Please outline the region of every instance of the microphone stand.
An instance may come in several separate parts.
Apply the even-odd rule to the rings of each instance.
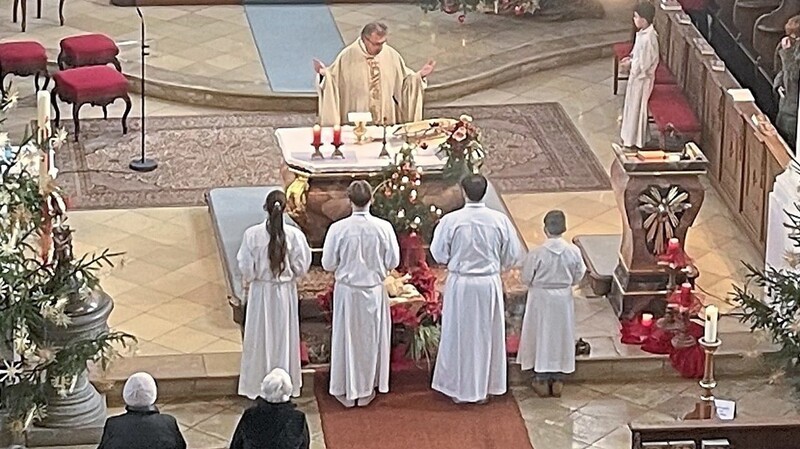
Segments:
[[[145,37],[145,21],[141,9],[136,7],[137,13],[141,21],[141,155],[139,159],[132,160],[129,165],[129,169],[139,172],[149,172],[155,170],[158,166],[157,160],[146,158],[145,123],[145,68],[146,62],[145,57],[149,55],[148,51],[149,45],[146,44]]]

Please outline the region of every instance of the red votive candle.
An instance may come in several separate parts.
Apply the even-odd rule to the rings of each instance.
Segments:
[[[332,144],[335,146],[339,146],[342,144],[341,137],[342,130],[340,125],[334,125],[333,128],[333,135]]]
[[[641,322],[642,326],[646,328],[650,328],[652,326],[653,322],[653,315],[648,313],[644,313],[642,316]]]
[[[680,290],[680,302],[682,306],[687,308],[692,305],[692,301],[691,284],[687,283],[682,283]]]
[[[675,238],[671,238],[668,243],[667,252],[669,254],[676,254],[680,248],[680,243],[679,239]]]
[[[322,145],[321,144],[321,127],[318,125],[314,125],[312,129],[313,135],[312,145],[317,147]]]

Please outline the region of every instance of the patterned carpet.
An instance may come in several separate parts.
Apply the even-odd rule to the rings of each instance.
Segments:
[[[155,117],[147,119],[147,154],[159,162],[159,169],[150,173],[131,172],[126,165],[140,153],[140,119],[130,119],[130,133],[122,136],[118,120],[82,120],[80,143],[72,142],[56,154],[60,185],[67,191],[73,208],[84,209],[125,208],[203,205],[206,191],[215,187],[281,184],[280,169],[282,160],[274,133],[276,128],[314,125],[314,116],[310,114],[261,113],[211,116]],[[488,154],[484,170],[502,193],[523,193],[606,190],[610,188],[609,177],[559,103],[541,103],[499,106],[432,108],[425,111],[427,117],[456,117],[465,113],[472,115],[483,132],[483,142]]]

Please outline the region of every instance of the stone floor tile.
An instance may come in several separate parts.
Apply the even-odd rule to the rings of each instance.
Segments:
[[[153,342],[164,347],[170,348],[182,353],[193,353],[215,341],[219,338],[215,335],[196,330],[185,326],[175,328],[173,323],[173,329],[166,333],[150,339]]]

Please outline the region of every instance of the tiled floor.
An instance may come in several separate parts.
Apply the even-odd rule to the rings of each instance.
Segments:
[[[645,422],[668,422],[681,418],[692,409],[699,396],[699,388],[695,382],[687,381],[666,382],[656,385],[646,380],[632,383],[568,384],[561,398],[542,399],[535,396],[529,387],[516,387],[512,389],[528,431],[531,442],[535,449],[625,449],[631,447],[631,437],[627,425],[630,421]],[[246,403],[238,398],[223,398],[208,400],[185,398],[159,403],[162,411],[174,415],[191,449],[221,449],[228,446],[236,424]],[[717,388],[717,397],[737,401],[738,417],[749,419],[766,419],[784,417],[797,417],[800,404],[791,393],[791,387],[779,381],[775,382],[765,379],[722,380]],[[311,449],[325,449],[319,412],[312,395],[305,395],[297,401],[298,408],[306,413],[312,438]],[[109,415],[121,413],[121,408],[109,409]],[[89,449],[95,446],[77,447],[51,449]]]

